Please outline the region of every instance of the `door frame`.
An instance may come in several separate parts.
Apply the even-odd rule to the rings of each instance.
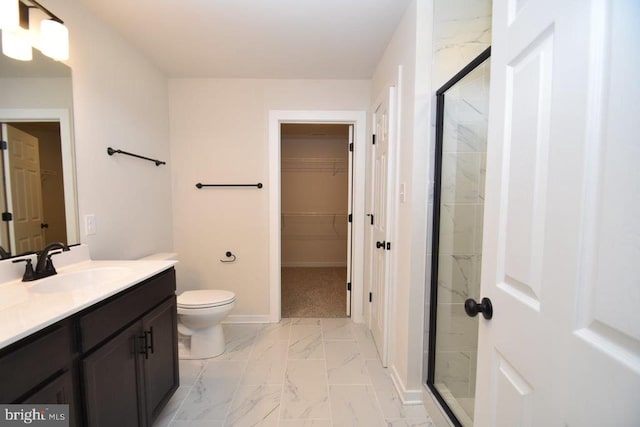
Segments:
[[[269,142],[268,146],[269,164],[269,186],[268,190],[269,204],[269,272],[270,304],[269,320],[275,323],[281,320],[281,208],[281,165],[280,146],[281,142],[280,127],[281,123],[303,123],[350,124],[354,126],[353,173],[352,192],[353,197],[352,248],[352,259],[351,320],[357,323],[363,323],[363,281],[365,204],[366,124],[366,112],[355,110],[336,111],[294,110],[269,110]]]
[[[61,149],[63,169],[63,182],[65,201],[65,211],[67,234],[67,238],[69,242],[80,242],[79,223],[78,216],[75,156],[75,148],[73,140],[73,131],[71,113],[69,109],[60,108],[28,109],[12,109],[0,108],[0,122],[58,122],[60,126],[60,133]]]

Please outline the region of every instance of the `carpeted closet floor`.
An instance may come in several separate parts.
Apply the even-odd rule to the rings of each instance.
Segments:
[[[346,295],[347,271],[346,267],[282,267],[281,272],[281,309],[283,318],[295,317],[302,318],[306,317],[325,318],[346,317]]]

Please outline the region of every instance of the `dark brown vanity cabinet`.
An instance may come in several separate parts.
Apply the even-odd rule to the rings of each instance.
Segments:
[[[176,327],[175,320],[176,303],[175,296],[160,305],[129,327],[111,339],[82,361],[87,417],[89,426],[150,426],[178,386],[177,355],[177,348],[174,344]]]
[[[109,301],[79,318],[81,345],[86,355],[81,364],[87,424],[91,427],[126,426],[150,426],[179,385],[178,368],[175,281],[175,271],[171,269],[130,290],[125,294]]]
[[[55,404],[69,404],[70,426],[82,425],[79,421],[81,413],[77,404],[76,380],[74,366],[74,354],[73,323],[68,320],[63,320],[0,351],[0,403]]]
[[[147,420],[154,421],[179,385],[177,338],[176,300],[175,296],[159,306],[142,319],[143,330],[148,332],[145,337],[149,339],[148,353],[144,355],[143,367],[145,383],[145,401]]]
[[[70,405],[71,425],[95,427],[150,426],[178,387],[177,321],[175,289],[175,272],[172,268],[107,299],[0,351],[0,403],[66,403]]]

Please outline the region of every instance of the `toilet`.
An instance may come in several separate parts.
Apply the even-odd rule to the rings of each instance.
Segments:
[[[179,359],[205,359],[215,357],[225,352],[225,341],[221,323],[234,307],[236,298],[234,292],[223,290],[192,290],[184,292],[177,296],[177,304],[179,343]],[[140,259],[143,260],[177,260],[177,253],[157,253]]]
[[[180,359],[205,359],[215,357],[223,353],[225,349],[225,341],[221,322],[235,306],[235,294],[229,291],[221,290],[193,290],[184,292],[177,297],[178,332],[187,338],[185,345],[181,345],[179,355]]]

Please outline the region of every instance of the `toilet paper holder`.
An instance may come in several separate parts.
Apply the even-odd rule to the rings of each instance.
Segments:
[[[237,258],[235,254],[234,255],[231,251],[227,251],[225,254],[226,257],[232,259],[224,260],[221,259],[220,262],[225,263],[230,263],[235,262]]]

